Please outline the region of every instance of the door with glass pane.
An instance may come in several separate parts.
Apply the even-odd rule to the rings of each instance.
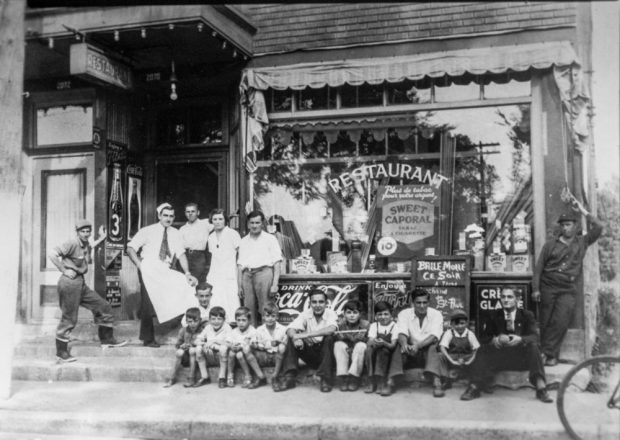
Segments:
[[[33,187],[34,195],[32,241],[32,259],[33,281],[31,309],[33,321],[55,319],[59,316],[57,284],[60,273],[50,261],[49,256],[52,249],[75,235],[75,222],[82,217],[94,221],[94,156],[90,154],[37,158],[33,159]],[[92,285],[92,266],[87,274],[86,282]],[[100,226],[95,223],[93,233]]]

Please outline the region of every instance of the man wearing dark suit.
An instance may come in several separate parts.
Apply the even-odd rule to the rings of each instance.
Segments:
[[[460,400],[472,400],[480,396],[480,389],[490,389],[495,372],[505,370],[529,370],[529,381],[536,389],[536,398],[545,403],[554,402],[547,392],[544,367],[539,345],[539,331],[536,319],[530,311],[517,308],[518,296],[517,289],[511,286],[507,286],[502,289],[500,300],[503,309],[496,310],[483,326],[480,341],[482,345],[471,368],[471,380],[469,385]]]

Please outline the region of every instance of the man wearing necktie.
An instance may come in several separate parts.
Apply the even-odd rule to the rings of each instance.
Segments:
[[[157,208],[159,222],[155,224],[140,229],[127,246],[127,253],[129,257],[139,270],[142,298],[140,313],[141,322],[139,339],[143,341],[144,346],[153,347],[160,347],[155,339],[153,317],[157,316],[160,322],[164,322],[184,313],[187,308],[195,305],[194,291],[193,287],[197,284],[197,280],[189,271],[188,264],[180,232],[171,225],[174,219],[174,210],[170,204],[164,203]],[[185,282],[183,282],[181,274],[171,268],[177,259],[185,275]]]
[[[500,297],[502,309],[495,311],[483,325],[480,340],[482,345],[471,367],[471,381],[467,389],[461,397],[461,400],[470,400],[480,397],[480,389],[490,392],[493,384],[493,374],[499,371],[508,370],[529,370],[529,381],[536,389],[536,398],[545,403],[553,402],[547,391],[544,367],[539,344],[539,331],[535,317],[531,312],[517,307],[520,293],[514,286],[505,286],[502,290]]]

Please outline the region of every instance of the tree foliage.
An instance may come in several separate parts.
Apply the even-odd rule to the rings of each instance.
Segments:
[[[619,197],[620,185],[617,177],[604,185],[600,186],[597,192],[598,211],[597,215],[604,225],[604,229],[601,236],[598,241],[599,249],[600,275],[602,281],[610,281],[615,279],[618,275],[619,268],[620,238],[620,206]]]

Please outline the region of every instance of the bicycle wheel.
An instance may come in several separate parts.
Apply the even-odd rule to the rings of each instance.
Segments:
[[[559,386],[557,397],[557,408],[560,419],[564,427],[571,437],[576,440],[605,439],[612,439],[617,440],[620,436],[620,358],[611,356],[598,356],[584,361],[573,367],[565,376]],[[611,408],[607,405],[611,399],[614,403]]]

